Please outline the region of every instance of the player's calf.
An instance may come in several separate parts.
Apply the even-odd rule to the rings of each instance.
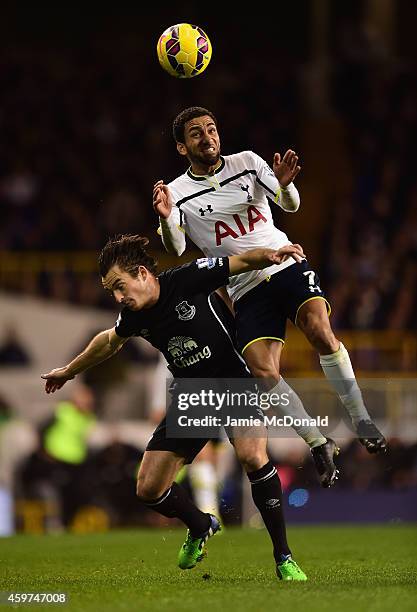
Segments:
[[[386,441],[383,435],[373,423],[364,403],[363,397],[355,376],[348,352],[340,341],[337,351],[333,353],[324,355],[320,355],[320,363],[324,373],[337,394],[350,417],[354,428],[360,441],[370,453],[385,452],[387,445]]]
[[[323,301],[322,306],[322,311],[318,313],[314,312],[306,312],[303,316],[299,316],[297,320],[297,324],[310,343],[320,355],[331,354],[338,350],[339,346],[339,342],[335,336],[330,324],[326,310]]]

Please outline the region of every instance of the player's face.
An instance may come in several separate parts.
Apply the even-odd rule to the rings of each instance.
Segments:
[[[155,304],[159,296],[159,285],[154,276],[143,266],[139,266],[137,275],[134,277],[126,271],[120,269],[118,265],[114,265],[102,280],[104,288],[111,292],[116,301],[131,310],[136,311],[150,307]]]
[[[220,156],[220,138],[215,124],[213,120],[210,116],[202,116],[191,120],[186,123],[184,127],[184,143],[178,143],[178,149],[181,154],[187,155],[192,165],[199,165],[209,167],[215,166],[219,160]]]

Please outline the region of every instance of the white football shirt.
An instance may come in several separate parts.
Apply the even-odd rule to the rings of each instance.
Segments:
[[[251,249],[264,247],[278,249],[284,245],[291,244],[286,234],[275,227],[267,197],[271,199],[281,206],[283,197],[280,185],[272,170],[262,158],[249,150],[240,153],[222,157],[221,164],[212,176],[196,176],[189,170],[168,184],[175,206],[171,214],[172,221],[183,229],[187,235],[203,252],[206,256],[215,257],[239,254]],[[265,269],[248,272],[232,277],[227,287],[230,297],[234,302],[265,279],[296,262],[291,258],[279,265],[274,264]],[[292,185],[292,191],[299,203],[298,191]]]

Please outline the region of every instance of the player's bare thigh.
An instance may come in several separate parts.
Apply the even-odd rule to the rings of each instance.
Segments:
[[[156,499],[162,495],[172,484],[179,470],[184,464],[184,458],[170,451],[160,450],[145,451],[139,470],[137,480],[137,494],[141,499],[150,500]]]
[[[243,356],[253,376],[256,378],[270,379],[267,384],[271,389],[279,381],[280,375],[280,358],[283,345],[280,341],[269,339],[261,339],[249,345],[243,352]]]

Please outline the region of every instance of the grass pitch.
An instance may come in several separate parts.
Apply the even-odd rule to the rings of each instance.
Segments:
[[[224,534],[209,541],[207,558],[193,570],[181,571],[176,566],[178,550],[184,539],[185,530],[175,528],[120,531],[105,534],[44,536],[17,536],[0,541],[0,590],[20,592],[67,592],[71,601],[63,606],[33,604],[29,606],[17,605],[13,609],[91,611],[160,611],[181,612],[201,610],[238,612],[272,610],[377,612],[396,609],[403,611],[417,610],[417,527],[410,525],[381,526],[293,527],[289,529],[289,540],[294,556],[309,578],[308,583],[281,583],[275,577],[270,541],[266,531],[228,528]],[[1,605],[2,610],[13,608]]]

